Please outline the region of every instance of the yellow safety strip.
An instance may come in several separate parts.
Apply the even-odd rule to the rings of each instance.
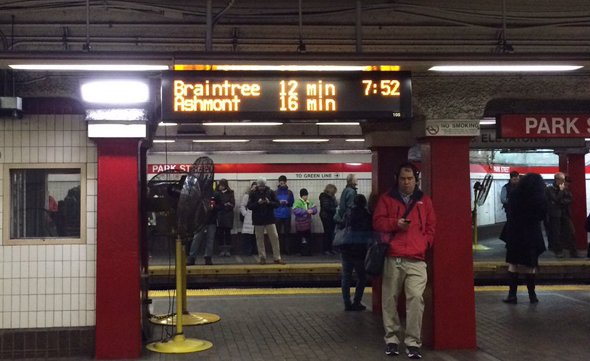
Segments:
[[[341,288],[262,288],[232,289],[195,289],[187,290],[187,297],[209,297],[232,296],[266,296],[289,295],[316,295],[341,294]],[[590,291],[590,285],[542,285],[536,287],[537,291],[543,292],[560,291]],[[176,290],[153,290],[149,291],[149,298],[174,297]],[[507,290],[507,286],[474,286],[475,292],[499,292]],[[368,286],[364,293],[372,293],[372,289]]]

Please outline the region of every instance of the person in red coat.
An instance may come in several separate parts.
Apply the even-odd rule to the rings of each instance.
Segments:
[[[427,266],[425,260],[426,251],[433,245],[436,219],[431,199],[418,188],[417,183],[419,174],[417,168],[410,163],[403,163],[396,173],[397,187],[380,196],[373,215],[373,229],[381,234],[381,241],[389,243],[388,255],[385,259],[382,284],[382,312],[385,331],[386,354],[391,356],[399,354],[399,345],[401,341],[401,325],[397,309],[398,296],[405,290],[407,315],[405,337],[406,352],[409,358],[418,359],[422,357],[420,350],[422,344],[421,333],[424,304],[423,295],[427,281]]]

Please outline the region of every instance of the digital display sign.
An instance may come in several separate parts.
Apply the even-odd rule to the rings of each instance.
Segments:
[[[339,72],[234,72],[206,71],[200,72],[173,71],[163,73],[162,84],[162,119],[167,121],[246,120],[268,119],[297,120],[364,119],[399,120],[411,118],[411,80],[409,72]]]

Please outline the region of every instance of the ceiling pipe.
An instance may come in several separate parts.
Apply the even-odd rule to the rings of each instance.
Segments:
[[[362,2],[361,0],[357,0],[356,3],[356,24],[355,28],[356,32],[356,52],[358,53],[362,53]]]
[[[206,3],[206,28],[205,51],[207,52],[211,52],[212,50],[213,26],[212,5],[212,0],[207,0]]]

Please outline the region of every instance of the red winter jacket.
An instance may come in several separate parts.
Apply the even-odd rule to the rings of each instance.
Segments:
[[[403,217],[406,210],[406,206],[401,197],[397,188],[390,191],[380,196],[373,215],[373,226],[374,230],[381,233],[381,241],[390,243],[389,252],[389,256],[394,257],[403,257],[424,260],[426,251],[433,243],[436,219],[431,199],[417,188],[411,197],[411,201],[416,203],[412,210],[405,218],[411,221],[409,228],[406,232],[397,227],[398,220]]]

